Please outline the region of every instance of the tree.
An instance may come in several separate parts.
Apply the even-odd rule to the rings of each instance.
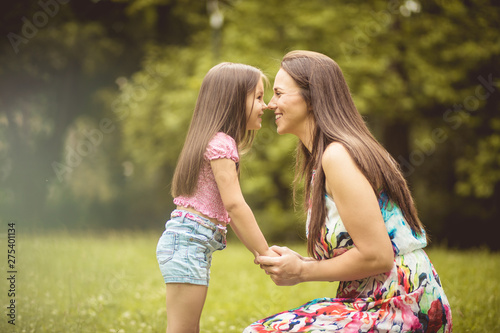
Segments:
[[[224,21],[222,44],[220,52],[221,61],[243,62],[261,67],[272,78],[284,53],[293,49],[310,49],[328,54],[341,65],[350,85],[356,104],[374,132],[400,164],[412,187],[423,220],[436,240],[447,238],[451,244],[463,246],[467,232],[462,232],[460,237],[446,229],[460,215],[477,218],[477,207],[490,206],[489,213],[481,215],[484,224],[498,218],[498,211],[491,205],[498,200],[497,154],[487,152],[498,149],[498,125],[492,112],[497,109],[494,64],[498,58],[497,28],[498,8],[489,1],[458,2],[454,1],[428,3],[413,1],[328,2],[316,1],[289,1],[285,7],[279,1],[272,1],[228,2],[221,5]],[[279,236],[290,222],[304,219],[291,213],[290,189],[293,140],[273,134],[272,115],[267,119],[249,156],[241,164],[245,166],[242,181],[244,190],[259,219],[266,221],[264,228],[268,234]],[[207,33],[201,33],[193,38],[193,45],[208,52]],[[200,62],[204,64],[195,76],[198,83],[209,65],[195,56],[190,67],[199,69]],[[163,122],[168,123],[176,112],[183,114],[191,109],[180,107],[181,112],[169,107]],[[455,112],[452,106],[458,102],[469,105],[475,112]],[[474,159],[464,158],[463,151],[454,147],[471,145],[470,156],[480,152]],[[488,199],[460,198],[473,192]],[[482,238],[473,245],[491,241]],[[462,219],[463,231],[467,219]],[[247,176],[252,181],[244,183]]]
[[[4,143],[0,147],[1,170],[0,174],[1,188],[0,210],[4,212],[4,218],[17,219],[28,225],[56,224],[53,218],[61,218],[63,224],[73,224],[76,218],[70,212],[81,212],[81,192],[74,186],[84,176],[88,185],[84,192],[88,201],[87,211],[101,201],[104,186],[121,181],[104,175],[113,175],[117,166],[113,158],[101,158],[103,173],[87,172],[75,177],[75,170],[94,167],[95,153],[108,145],[99,137],[106,133],[102,123],[109,113],[102,103],[111,101],[116,97],[115,80],[121,76],[128,76],[138,70],[147,45],[151,42],[168,44],[185,43],[190,30],[196,30],[199,23],[181,14],[180,10],[191,4],[191,9],[200,7],[196,2],[176,4],[169,1],[159,1],[145,6],[143,1],[87,1],[71,2],[59,0],[47,0],[38,2],[26,1],[5,4],[1,30],[4,41],[0,47],[0,86],[2,94],[0,101],[0,137]],[[116,141],[117,135],[107,136],[105,141]],[[165,34],[164,29],[172,30],[176,33]],[[54,212],[46,211],[54,205]],[[113,124],[104,124],[105,129]],[[161,12],[161,16],[151,15]],[[118,151],[110,148],[111,153]]]
[[[343,70],[358,108],[374,133],[399,163],[412,188],[422,219],[434,241],[447,240],[452,246],[474,246],[484,243],[498,249],[493,237],[475,230],[485,230],[500,217],[499,162],[500,136],[498,70],[500,47],[497,24],[500,13],[497,3],[486,0],[424,2],[415,0],[329,1],[288,1],[285,6],[278,0],[221,1],[171,0],[141,0],[64,3],[58,0],[48,0],[42,5],[59,4],[58,11],[53,17],[39,4],[9,4],[2,32],[7,37],[1,51],[1,89],[0,137],[5,144],[0,145],[2,193],[1,209],[18,219],[27,201],[33,212],[27,220],[36,219],[46,202],[52,211],[42,221],[58,215],[63,220],[77,211],[83,225],[132,226],[157,226],[173,207],[169,192],[170,181],[187,129],[202,78],[211,66],[220,61],[242,62],[261,68],[272,81],[283,55],[293,49],[306,49],[325,53],[337,61]],[[294,137],[276,135],[273,115],[268,111],[251,152],[242,157],[242,189],[267,237],[276,240],[304,237],[304,215],[302,209],[293,210],[292,194]],[[268,86],[265,99],[270,98],[271,90]]]

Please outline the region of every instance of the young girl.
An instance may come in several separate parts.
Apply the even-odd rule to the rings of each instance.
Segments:
[[[172,183],[172,193],[177,209],[173,211],[157,246],[157,259],[166,284],[167,332],[199,332],[199,322],[206,296],[209,282],[212,252],[226,248],[226,227],[231,221],[231,226],[238,237],[254,255],[273,255],[259,227],[251,210],[244,200],[239,184],[238,172],[239,168],[239,156],[238,147],[249,147],[253,139],[253,130],[258,130],[261,126],[263,112],[267,107],[263,100],[264,90],[263,83],[264,75],[256,68],[243,64],[221,63],[210,70],[204,78],[185,143],[177,164]]]

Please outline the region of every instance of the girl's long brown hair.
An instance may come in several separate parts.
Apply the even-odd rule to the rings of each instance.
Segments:
[[[285,55],[281,63],[281,68],[291,76],[301,89],[301,93],[307,104],[312,110],[315,121],[313,135],[313,143],[311,153],[300,141],[297,148],[296,171],[294,193],[299,180],[305,179],[305,204],[307,209],[310,198],[312,206],[308,234],[308,251],[312,256],[315,244],[321,236],[321,231],[325,224],[326,215],[325,196],[325,176],[321,163],[323,154],[328,145],[333,142],[339,142],[345,147],[356,164],[367,179],[379,198],[381,189],[387,194],[390,200],[400,207],[407,222],[413,231],[418,235],[423,235],[423,226],[419,219],[410,191],[397,163],[370,132],[354,104],[347,84],[340,68],[331,58],[319,53],[308,51],[292,51]],[[315,170],[314,184],[309,181],[312,177]]]
[[[171,193],[174,198],[181,195],[190,196],[196,189],[200,169],[203,163],[203,156],[209,141],[218,132],[223,132],[233,138],[239,148],[246,148],[250,146],[254,137],[254,132],[246,130],[247,121],[246,112],[246,99],[249,93],[255,90],[260,79],[265,78],[261,71],[249,65],[225,62],[217,65],[210,69],[203,80],[190,125],[183,148],[179,157],[172,181]]]

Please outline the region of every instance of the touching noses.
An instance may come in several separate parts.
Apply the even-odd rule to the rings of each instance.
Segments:
[[[265,103],[266,102],[262,100],[262,109],[263,111],[268,109],[268,105]]]

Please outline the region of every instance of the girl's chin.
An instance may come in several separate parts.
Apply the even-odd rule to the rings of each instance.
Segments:
[[[260,123],[254,126],[247,127],[247,130],[257,130],[261,129],[262,125]]]

